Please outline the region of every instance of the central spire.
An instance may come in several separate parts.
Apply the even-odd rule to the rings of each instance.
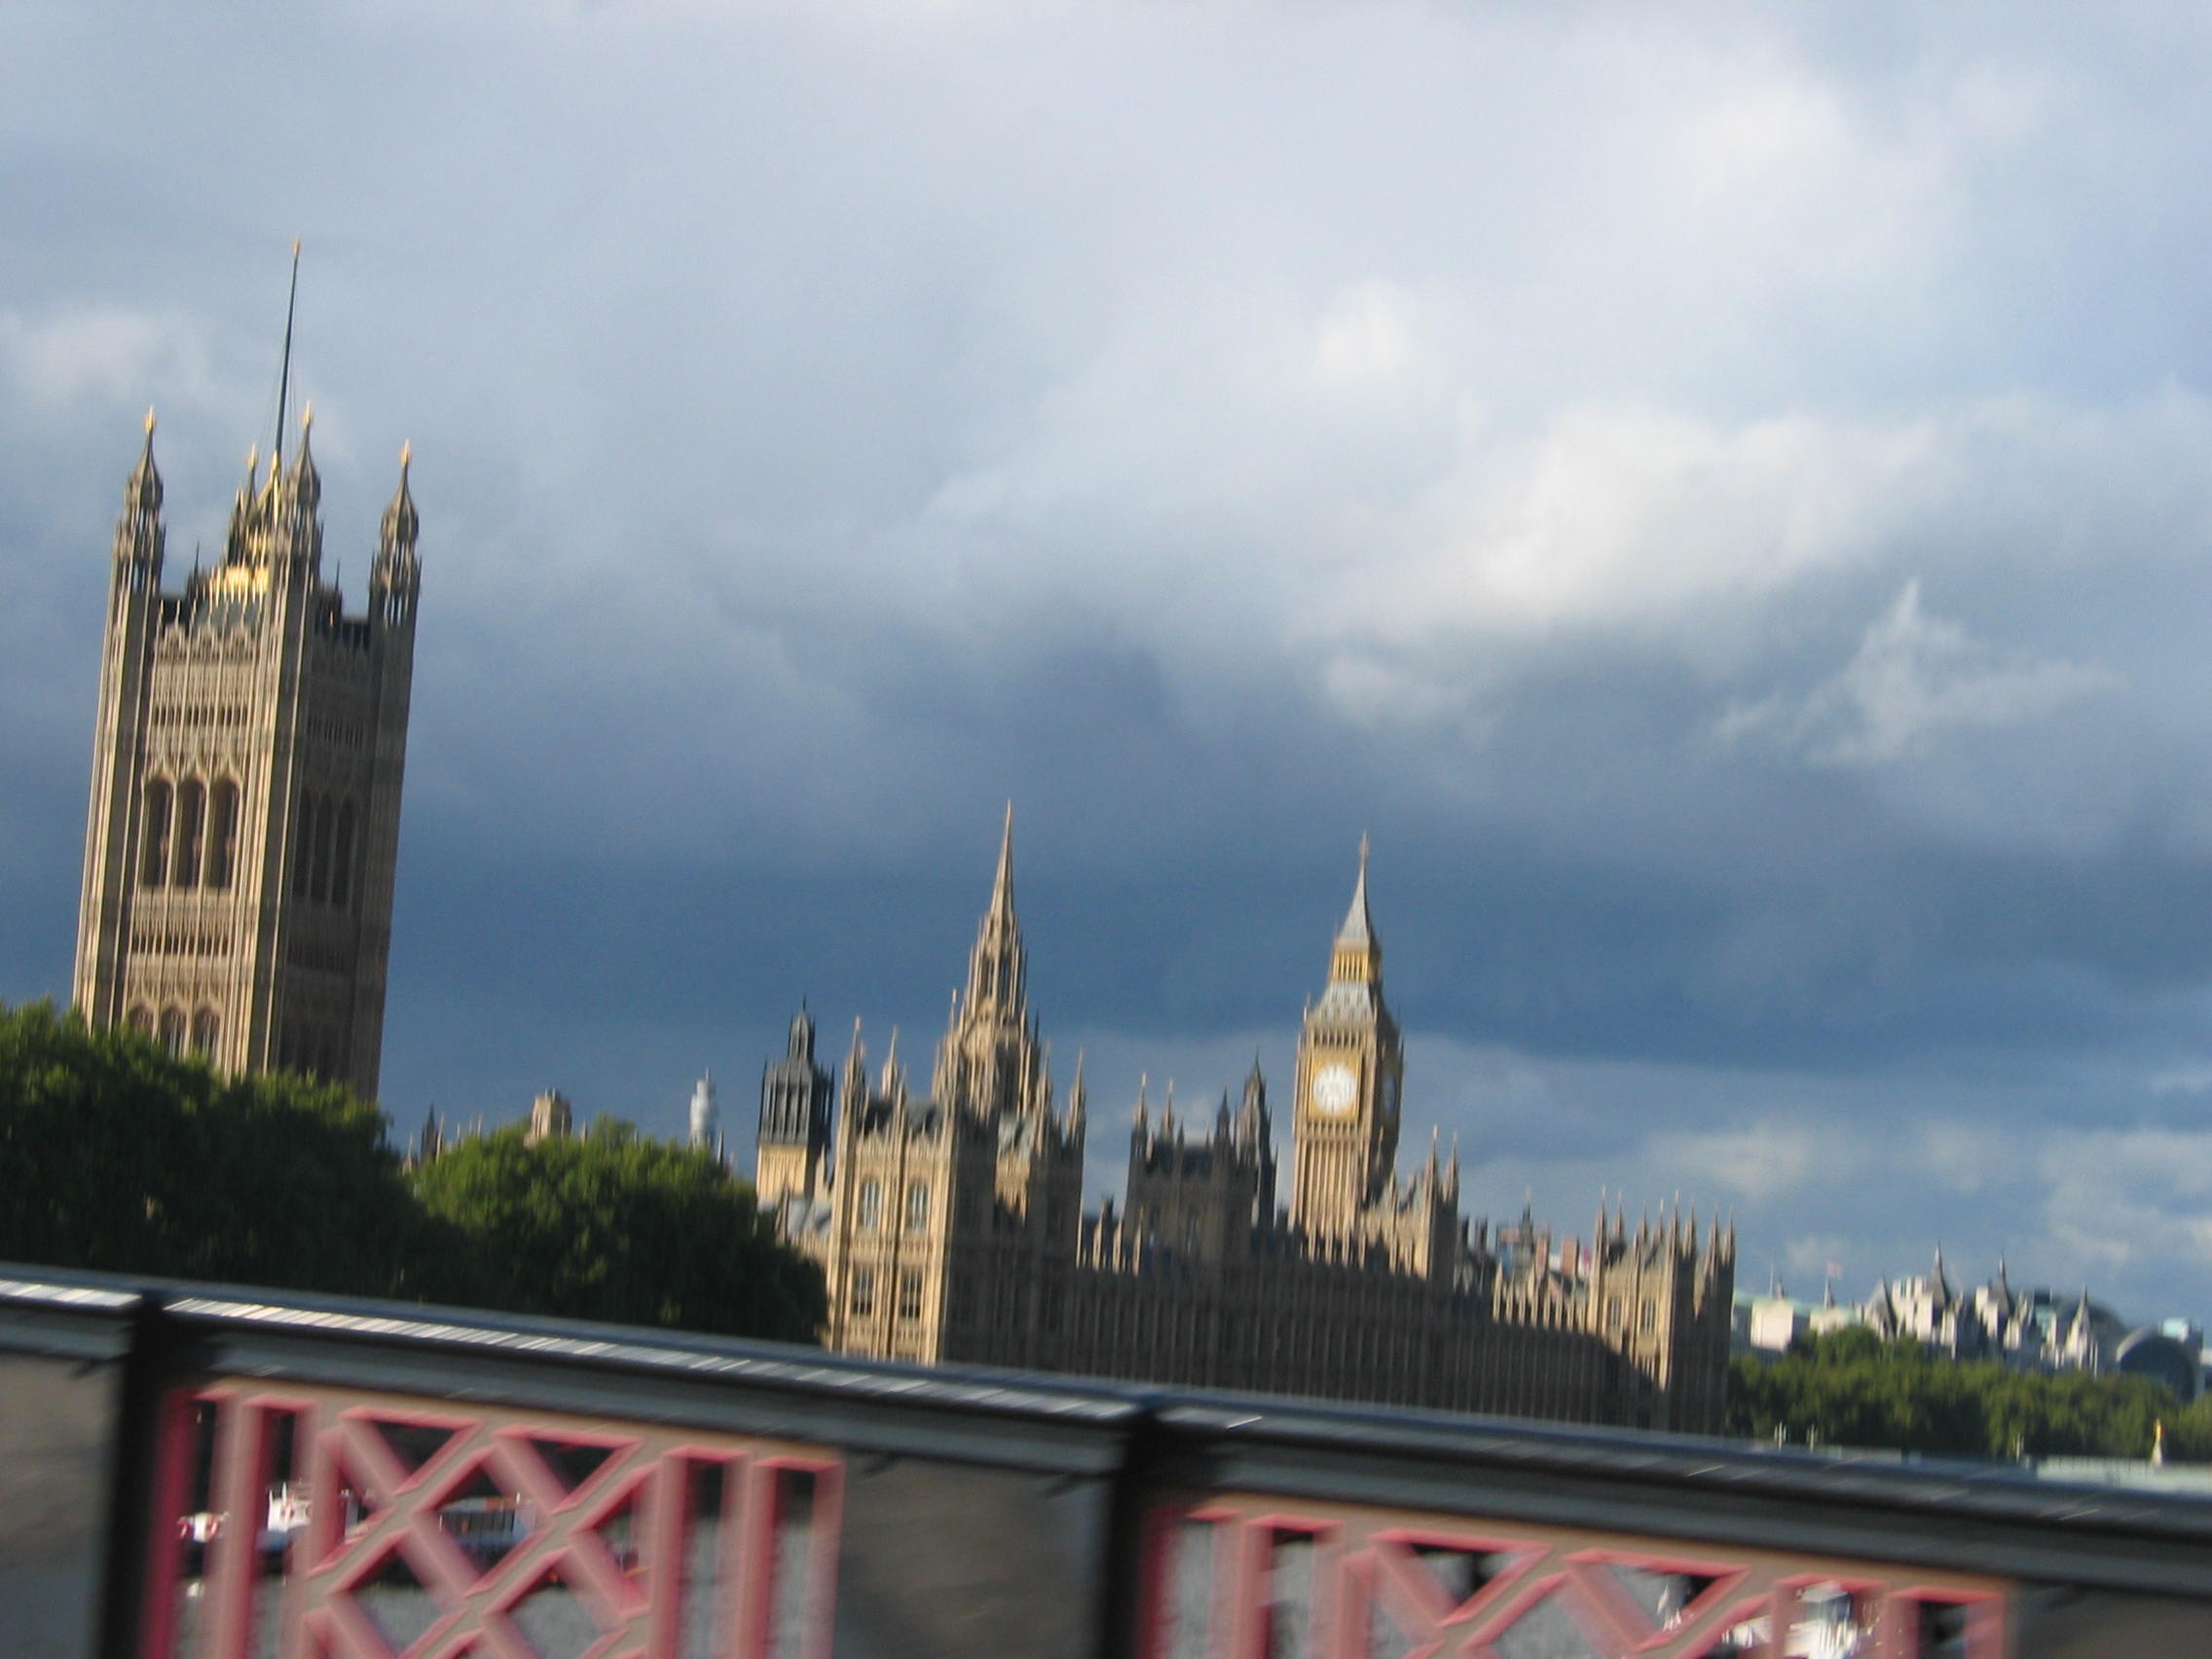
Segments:
[[[1364,832],[1360,840],[1358,871],[1349,906],[1335,940],[1332,953],[1331,977],[1334,981],[1379,985],[1381,975],[1381,949],[1369,908],[1367,882],[1370,843]]]
[[[979,925],[972,957],[965,1001],[968,1018],[981,1016],[1018,1023],[1025,1011],[1025,958],[1014,904],[1012,865],[1012,803],[1008,803],[1000,851],[989,903]]]
[[[1012,841],[1013,806],[1010,798],[1006,805],[1002,842],[985,924],[996,923],[1013,926],[1014,920],[1012,865]]]
[[[1365,945],[1373,942],[1373,931],[1367,896],[1367,875],[1371,842],[1363,831],[1359,846],[1359,861],[1354,892],[1344,923],[1337,938],[1339,945]]]
[[[287,311],[281,356],[273,465],[273,471],[281,471],[282,448],[289,385],[301,242],[296,237],[292,248],[292,260],[287,302]]]

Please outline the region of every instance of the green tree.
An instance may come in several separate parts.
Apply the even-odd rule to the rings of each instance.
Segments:
[[[414,1187],[425,1210],[462,1241],[445,1292],[474,1304],[517,1311],[813,1342],[828,1311],[822,1276],[816,1266],[777,1242],[749,1187],[709,1154],[642,1135],[626,1124],[603,1118],[583,1136],[554,1136],[530,1145],[521,1124],[463,1140],[415,1172]]]
[[[605,1121],[587,1136],[525,1147],[520,1127],[462,1142],[408,1180],[387,1141],[385,1117],[346,1088],[280,1073],[221,1079],[201,1059],[172,1057],[148,1038],[121,1029],[95,1033],[45,1003],[0,1012],[0,1259],[58,1267],[480,1306],[558,1315],[813,1342],[827,1309],[819,1270],[776,1241],[747,1188],[715,1160]]]
[[[378,1296],[417,1294],[410,1263],[431,1251],[424,1218],[405,1188],[380,1114],[347,1089],[287,1075],[252,1075],[224,1081],[200,1060],[174,1058],[146,1037],[120,1030],[95,1033],[43,1003],[0,1012],[0,1257],[40,1264]]]
[[[1728,1424],[1730,1433],[1802,1444],[1880,1448],[1963,1457],[2083,1456],[2140,1457],[2150,1454],[2157,1420],[2169,1421],[2168,1456],[2194,1456],[2199,1434],[2212,1452],[2212,1416],[2184,1416],[2169,1390],[2140,1378],[2022,1373],[1994,1362],[1954,1363],[1936,1358],[1910,1339],[1886,1343],[1864,1328],[1849,1328],[1798,1344],[1775,1360],[1741,1355],[1732,1366]]]

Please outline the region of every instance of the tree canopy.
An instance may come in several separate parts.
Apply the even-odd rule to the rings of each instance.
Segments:
[[[285,1074],[219,1079],[202,1059],[173,1057],[149,1039],[128,1032],[92,1033],[80,1020],[39,1004],[0,1014],[0,1257],[51,1265],[376,1296],[417,1295],[413,1274],[427,1241],[378,1112],[347,1089]]]
[[[2088,1456],[2137,1458],[2151,1454],[2157,1422],[2165,1422],[2169,1456],[2212,1456],[2212,1405],[2202,1401],[2185,1411],[2168,1388],[2140,1378],[2021,1372],[1991,1362],[1957,1363],[1935,1356],[1909,1338],[1887,1343],[1865,1328],[1848,1328],[1802,1342],[1774,1361],[1740,1355],[1732,1370],[1728,1425],[1731,1434],[1803,1444],[1893,1449],[1940,1456],[1997,1458]]]
[[[467,1301],[520,1311],[812,1342],[827,1312],[820,1271],[776,1241],[749,1188],[708,1153],[640,1135],[630,1124],[603,1118],[583,1136],[552,1136],[531,1145],[520,1124],[457,1143],[417,1171],[414,1184],[426,1212],[461,1239],[468,1282],[459,1287]]]
[[[284,1073],[220,1078],[201,1059],[173,1057],[147,1037],[124,1030],[90,1032],[81,1020],[43,1004],[0,1012],[0,1258],[61,1267],[471,1305],[518,1311],[812,1342],[827,1310],[819,1270],[776,1241],[746,1186],[714,1158],[605,1120],[586,1135],[527,1145],[520,1126],[462,1141],[416,1171],[403,1171],[380,1112],[346,1088]]]

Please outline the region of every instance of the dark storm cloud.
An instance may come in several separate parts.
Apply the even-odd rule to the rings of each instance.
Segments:
[[[715,1065],[733,1120],[801,993],[840,1052],[854,1014],[922,1068],[982,900],[1001,804],[1016,800],[1022,912],[1060,1075],[1081,1046],[1107,1123],[1148,1073],[1202,1102],[1260,1053],[1279,1088],[1366,830],[1392,993],[1416,1041],[1410,1110],[1464,1138],[1480,1201],[1581,1221],[1601,1185],[1738,1207],[1750,1261],[1913,1269],[1936,1237],[2164,1308],[2212,1300],[2211,1068],[2212,464],[2201,23],[2157,8],[2009,10],[2004,24],[1861,7],[1845,32],[1779,11],[1211,7],[811,7],[13,8],[0,27],[0,997],[65,990],[108,531],[146,402],[160,403],[173,565],[217,538],[246,443],[269,438],[285,247],[306,238],[297,383],[315,401],[329,549],[356,593],[400,440],[414,439],[426,568],[386,1070],[393,1111],[512,1112],[538,1086],[674,1127],[691,1076]]]

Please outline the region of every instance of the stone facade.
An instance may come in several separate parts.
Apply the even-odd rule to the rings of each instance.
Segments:
[[[823,1263],[830,1288],[829,1346],[877,1357],[1034,1367],[1105,1377],[1708,1432],[1720,1427],[1734,1283],[1734,1234],[1678,1217],[1629,1227],[1622,1213],[1601,1214],[1591,1241],[1556,1240],[1528,1217],[1495,1233],[1461,1214],[1458,1161],[1436,1148],[1410,1177],[1396,1167],[1404,1054],[1382,989],[1382,950],[1368,908],[1365,847],[1351,906],[1332,947],[1327,986],[1308,1011],[1294,1079],[1292,1194],[1280,1209],[1268,1086],[1256,1063],[1237,1099],[1187,1125],[1139,1089],[1124,1203],[1083,1212],[1088,1099],[1080,1063],[1063,1102],[1055,1097],[1047,1045],[1026,999],[1026,959],[1014,901],[1010,817],[990,899],[924,1095],[892,1049],[872,1071],[858,1027],[836,1082],[814,1062],[812,1021],[794,1020],[790,1052],[764,1075],[756,1185],[789,1238]]]
[[[406,454],[370,568],[366,614],[346,615],[338,588],[322,580],[319,481],[309,444],[312,415],[303,422],[296,461],[274,455],[265,478],[251,456],[219,564],[192,571],[180,592],[164,591],[165,535],[152,416],[114,539],[74,984],[75,1004],[96,1028],[125,1022],[156,1036],[173,1051],[203,1051],[220,1070],[293,1069],[377,1092],[420,569]]]

